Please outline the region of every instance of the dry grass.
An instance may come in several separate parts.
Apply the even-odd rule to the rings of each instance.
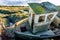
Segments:
[[[19,21],[20,19],[18,18],[18,15],[21,18],[21,17],[29,16],[27,15],[23,12],[21,13],[21,11],[20,10],[28,10],[28,7],[27,6],[0,6],[0,21],[2,19],[2,20],[7,20],[3,18],[7,16],[11,17],[12,20],[17,21],[18,20]],[[7,21],[3,21],[4,23],[7,23]],[[13,12],[16,12],[16,13],[13,13]],[[10,16],[10,15],[12,15]],[[15,16],[17,16],[15,17]],[[8,21],[10,21],[8,20]],[[16,17],[17,17],[17,18]]]
[[[0,6],[0,10],[4,10],[13,11],[17,11],[27,9],[29,8],[26,6]]]

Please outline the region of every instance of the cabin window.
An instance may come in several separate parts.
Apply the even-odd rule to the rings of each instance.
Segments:
[[[45,16],[40,16],[38,22],[44,22]]]
[[[47,17],[48,20],[52,20],[50,19],[55,15],[53,14],[49,14]]]

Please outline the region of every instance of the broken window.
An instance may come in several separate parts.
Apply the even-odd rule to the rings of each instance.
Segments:
[[[45,16],[40,16],[38,22],[44,22],[45,18]]]
[[[54,15],[55,14],[49,14],[47,17],[48,20],[51,20]]]

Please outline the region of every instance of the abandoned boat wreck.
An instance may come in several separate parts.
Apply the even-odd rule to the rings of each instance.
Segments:
[[[53,38],[54,39],[58,37],[59,39],[59,36],[54,33],[50,28],[51,23],[55,20],[55,19],[60,20],[56,18],[58,16],[56,16],[58,13],[57,6],[54,5],[48,2],[42,2],[44,3],[39,4],[41,3],[29,3],[29,12],[28,23],[26,24],[30,25],[25,28],[28,29],[24,32],[22,32],[16,31],[15,33],[18,40],[20,38],[18,37],[25,39],[35,39],[33,40],[42,39],[52,39]],[[51,6],[53,7],[50,7]],[[17,37],[17,35],[18,35],[18,36]],[[19,37],[19,35],[20,35],[20,36]]]
[[[29,5],[29,14],[28,18],[22,19],[24,20],[19,21],[12,26],[11,28],[7,28],[5,31],[5,32],[7,36],[16,40],[21,40],[19,39],[28,40],[37,40],[42,39],[40,40],[45,39],[56,39],[60,37],[60,35],[59,34],[55,34],[54,30],[53,30],[50,28],[53,27],[56,23],[54,22],[57,22],[57,27],[59,23],[60,24],[60,23],[59,21],[58,23],[58,19],[60,21],[60,19],[58,16],[57,18],[58,11],[57,6],[56,6],[53,4],[48,2],[44,2],[42,3],[28,3]],[[52,25],[53,22],[54,25]],[[51,8],[51,6],[52,6],[52,7]],[[51,26],[51,27],[50,27],[50,26]]]

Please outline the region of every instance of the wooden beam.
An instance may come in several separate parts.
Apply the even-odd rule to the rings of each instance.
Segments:
[[[28,18],[26,18],[22,20],[17,22],[16,25],[17,26],[23,24],[23,23],[28,21]]]
[[[23,19],[17,22],[13,25],[10,27],[7,28],[14,28],[18,26],[19,25],[23,24],[23,23],[28,21],[28,18],[24,18],[26,19]]]

